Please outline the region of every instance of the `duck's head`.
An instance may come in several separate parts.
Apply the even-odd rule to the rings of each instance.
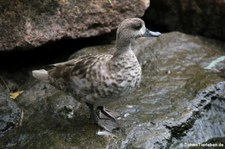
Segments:
[[[118,27],[117,32],[117,44],[126,45],[126,44],[130,44],[132,41],[133,40],[140,37],[157,37],[161,35],[159,32],[155,32],[148,30],[145,26],[145,25],[144,21],[139,18],[127,18],[129,19],[125,19]]]

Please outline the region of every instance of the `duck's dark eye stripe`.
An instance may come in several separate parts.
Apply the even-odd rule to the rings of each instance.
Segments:
[[[133,27],[134,29],[139,30],[142,26],[142,24],[138,23],[140,24],[135,24]]]

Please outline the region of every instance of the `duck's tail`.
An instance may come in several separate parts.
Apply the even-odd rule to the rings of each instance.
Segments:
[[[34,77],[39,80],[46,82],[48,82],[48,75],[49,77],[48,71],[44,70],[46,69],[41,69],[39,70],[33,70],[32,73],[33,77]]]

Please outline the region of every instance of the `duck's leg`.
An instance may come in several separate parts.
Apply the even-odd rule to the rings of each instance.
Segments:
[[[87,103],[85,104],[89,107],[90,113],[90,117],[91,121],[94,121],[92,122],[97,123],[98,119],[99,119],[94,109],[94,108],[93,104]]]

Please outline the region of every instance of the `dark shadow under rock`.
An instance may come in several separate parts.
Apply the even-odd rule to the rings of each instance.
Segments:
[[[150,26],[159,30],[167,32],[170,31],[180,31],[185,32],[191,34],[195,34],[202,35],[207,37],[219,39],[225,41],[225,31],[224,27],[225,23],[225,2],[220,0],[217,1],[213,0],[191,0],[193,1],[185,0],[171,0],[167,1],[161,0],[151,0],[151,7],[145,12],[144,19],[149,22],[150,22]]]

